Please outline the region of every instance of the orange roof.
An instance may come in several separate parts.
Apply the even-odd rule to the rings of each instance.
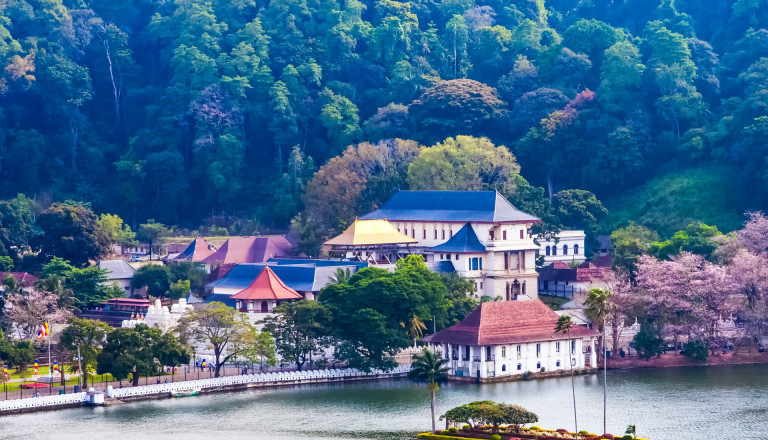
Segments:
[[[289,287],[267,266],[253,282],[246,288],[230,297],[232,299],[241,300],[298,299],[304,298],[293,289]]]

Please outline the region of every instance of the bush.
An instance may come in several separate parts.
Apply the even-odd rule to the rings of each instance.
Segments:
[[[469,430],[471,428],[469,424],[465,424],[462,426],[462,430]]]
[[[546,372],[546,368],[545,367],[541,367],[540,372],[542,373]]]
[[[614,440],[614,438],[615,438],[613,434],[605,433],[601,436],[601,437],[608,440]]]
[[[567,434],[570,432],[566,429],[562,428],[558,429],[557,428],[556,432],[562,434]]]
[[[529,371],[527,371],[522,374],[522,379],[525,380],[530,380],[532,376],[532,373]]]
[[[685,347],[685,355],[695,360],[702,362],[706,361],[709,352],[707,344],[704,342],[699,340],[695,340],[688,343]]]
[[[439,433],[442,435],[445,435],[450,434],[452,433],[448,430],[443,430]]]
[[[448,429],[449,433],[454,433],[458,432],[458,429],[455,427],[451,427]]]
[[[501,436],[497,434],[495,434],[491,436],[491,440],[501,440]]]
[[[632,435],[628,434],[627,434],[622,437],[622,440],[631,440],[633,439]]]
[[[529,428],[529,430],[534,431],[539,431],[542,429],[538,426],[534,425]]]

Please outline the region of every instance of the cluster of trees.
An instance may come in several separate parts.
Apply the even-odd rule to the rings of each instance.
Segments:
[[[284,361],[294,363],[300,371],[307,363],[325,363],[325,349],[334,348],[333,359],[347,363],[350,367],[368,370],[374,368],[387,369],[395,365],[394,356],[399,350],[412,346],[428,327],[440,329],[458,322],[477,306],[477,302],[467,296],[474,289],[471,283],[453,276],[447,277],[429,271],[421,256],[412,255],[398,261],[396,270],[392,272],[377,268],[365,268],[322,289],[318,301],[300,301],[281,305],[275,308],[275,316],[267,319],[264,329],[275,338],[278,352]]]
[[[612,237],[616,246],[615,277],[608,291],[598,290],[591,291],[587,302],[588,312],[601,326],[605,323],[613,328],[612,341],[614,350],[618,349],[620,328],[637,320],[641,327],[635,338],[635,345],[642,356],[649,357],[661,353],[667,341],[677,344],[687,340],[686,354],[699,359],[705,359],[709,353],[716,354],[725,348],[728,343],[752,349],[763,337],[768,316],[768,217],[761,213],[749,213],[749,219],[740,230],[724,235],[715,228],[702,224],[694,224],[674,234],[669,240],[661,241],[647,229],[636,225],[614,232]],[[724,332],[723,323],[727,323],[728,331]]]
[[[526,424],[538,422],[538,416],[522,407],[516,405],[512,405],[490,401],[476,401],[453,408],[440,417],[454,423],[467,424],[471,426],[478,424],[492,426],[494,433],[498,431],[499,425],[506,425],[514,427],[515,431],[519,433],[521,427]]]
[[[117,5],[87,0],[73,5],[56,0],[16,0],[1,6],[0,83],[0,178],[4,182],[0,198],[24,192],[91,201],[99,211],[117,213],[133,222],[154,218],[164,222],[195,224],[213,211],[245,212],[266,225],[284,227],[308,200],[302,194],[317,164],[324,164],[355,143],[401,138],[428,145],[459,135],[487,136],[495,143],[508,145],[521,162],[526,180],[552,194],[562,189],[582,188],[603,198],[672,169],[713,160],[743,168],[742,180],[764,198],[766,163],[751,159],[764,156],[767,127],[765,73],[768,12],[760,2],[733,0],[712,5],[693,1],[624,1],[607,8],[592,2],[466,0],[447,2],[376,0],[333,1],[301,0],[246,0],[234,5],[216,0],[191,3],[136,0]],[[373,174],[403,173],[395,156],[391,166],[382,162]],[[385,184],[368,189],[388,191]]]

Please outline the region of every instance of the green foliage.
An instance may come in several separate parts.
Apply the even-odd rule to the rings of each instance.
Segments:
[[[112,214],[100,214],[98,222],[99,226],[109,239],[110,243],[125,245],[130,245],[135,244],[136,235],[127,224],[123,224],[123,219],[116,215]]]
[[[97,217],[89,207],[83,204],[63,203],[56,203],[39,215],[36,222],[42,233],[35,237],[35,245],[40,248],[39,257],[44,261],[48,261],[54,257],[59,257],[70,262],[77,267],[85,267],[90,260],[95,260],[107,253],[109,245],[109,238],[105,232],[99,225]]]
[[[314,301],[300,301],[281,304],[273,309],[274,315],[265,320],[264,330],[268,332],[274,337],[276,345],[276,351],[284,361],[294,363],[300,372],[303,367],[313,355],[320,355],[323,349],[330,345],[329,337],[331,333],[331,314],[322,303]]]
[[[575,189],[573,190],[564,190],[555,194],[553,202],[555,213],[563,224],[571,228],[584,229],[588,236],[594,237],[598,229],[598,224],[608,213],[608,212],[594,194],[588,191]]]
[[[108,335],[102,351],[96,357],[98,374],[111,373],[115,379],[126,379],[130,373],[133,378],[133,385],[137,387],[140,376],[160,375],[164,366],[177,366],[188,362],[190,357],[186,351],[172,333],[164,333],[157,329],[152,329],[142,323],[133,328],[121,328],[111,331]]]
[[[702,362],[706,362],[709,352],[709,348],[706,342],[699,340],[694,340],[688,342],[685,346],[685,355],[697,361]]]
[[[657,321],[646,321],[641,323],[640,329],[633,338],[634,346],[638,353],[638,356],[647,360],[654,356],[660,355],[663,351],[663,340],[661,336],[661,327]]]
[[[42,277],[47,280],[52,277],[57,277],[64,280],[64,287],[72,292],[76,301],[76,305],[80,307],[91,307],[123,294],[122,290],[118,288],[117,291],[107,284],[107,272],[95,266],[90,266],[82,268],[74,267],[67,261],[58,257],[53,257],[49,262],[42,266]]]
[[[158,245],[162,243],[163,240],[170,232],[166,226],[153,220],[149,220],[146,224],[140,224],[136,237],[139,241],[148,243],[150,248],[150,258],[151,260],[152,253]]]
[[[154,297],[166,297],[171,287],[170,273],[167,267],[161,265],[151,264],[147,264],[136,270],[131,281],[131,285],[133,289],[147,288],[147,294]]]
[[[637,261],[640,256],[648,252],[652,243],[657,242],[659,238],[657,233],[643,226],[631,222],[628,226],[616,230],[611,233],[611,242],[615,249],[612,261],[613,267],[622,269],[632,277],[637,269]]]
[[[440,419],[446,418],[448,421],[462,423],[492,425],[494,433],[497,432],[499,425],[504,424],[514,426],[517,432],[524,424],[534,423],[538,421],[538,416],[522,407],[515,405],[511,405],[489,401],[477,401],[454,408],[446,412]]]
[[[0,271],[13,271],[14,265],[15,267],[13,260],[10,256],[0,256]]]
[[[86,372],[96,368],[97,360],[97,356],[100,352],[107,336],[113,329],[108,325],[101,321],[86,319],[73,318],[69,326],[62,331],[60,336],[59,343],[72,353],[78,353],[78,348],[81,358],[81,364]]]
[[[687,226],[685,229],[675,232],[671,239],[661,242],[652,242],[648,251],[658,259],[668,259],[672,256],[684,252],[689,252],[707,257],[710,257],[718,245],[714,239],[722,234],[715,226],[711,226],[701,223],[695,223]]]
[[[741,222],[740,213],[744,211],[744,200],[739,197],[740,192],[736,184],[738,178],[735,170],[729,168],[713,167],[694,168],[670,174],[664,177],[658,178],[638,187],[619,198],[614,198],[606,201],[606,207],[612,214],[605,222],[604,230],[613,230],[626,225],[631,221],[658,232],[662,237],[668,236],[692,223],[701,222],[712,225],[717,225],[720,231],[727,232],[740,228]]]
[[[350,366],[367,370],[374,368],[389,368],[394,366],[394,356],[397,351],[413,344],[413,334],[408,330],[415,317],[418,322],[435,318],[442,321],[446,318],[449,302],[445,296],[446,288],[438,274],[429,271],[420,256],[413,255],[398,261],[398,268],[394,273],[378,268],[365,268],[355,273],[347,283],[327,285],[320,293],[319,300],[331,313],[334,336],[340,341],[336,349],[336,357],[348,361]]]

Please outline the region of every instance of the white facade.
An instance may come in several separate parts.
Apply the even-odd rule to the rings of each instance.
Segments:
[[[418,244],[410,245],[413,253],[422,253],[428,262],[450,261],[459,275],[473,281],[476,287],[475,297],[487,296],[509,300],[519,299],[524,300],[537,298],[537,280],[538,274],[535,269],[535,260],[537,247],[529,231],[533,223],[500,222],[496,223],[475,222],[470,223],[479,240],[486,247],[486,252],[474,253],[446,253],[434,252],[428,249],[444,243],[451,239],[466,223],[457,223],[419,222],[415,221],[404,222],[392,221],[393,226],[401,232],[417,240]]]
[[[158,328],[163,331],[168,331],[177,325],[178,321],[187,310],[193,310],[192,306],[187,304],[186,299],[181,298],[178,303],[172,305],[169,311],[167,306],[162,306],[160,300],[156,299],[154,305],[150,305],[143,319],[123,320],[122,327],[134,328],[137,324],[144,324],[150,327]]]
[[[508,377],[530,373],[570,370],[573,362],[573,368],[578,369],[596,365],[595,337],[567,339],[529,342],[516,344],[480,346],[444,344],[429,344],[431,350],[437,350],[442,358],[449,360],[449,376],[466,377],[484,379]]]
[[[544,257],[545,262],[549,264],[558,261],[566,263],[581,263],[586,260],[585,253],[585,232],[582,230],[561,230],[557,235],[557,240],[546,240],[538,239],[539,245],[538,250],[538,254]]]

